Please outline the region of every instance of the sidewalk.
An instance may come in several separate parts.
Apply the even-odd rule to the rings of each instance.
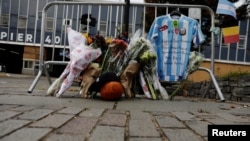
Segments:
[[[32,93],[27,92],[35,77],[36,76],[7,74],[0,76],[0,141],[12,141],[16,140],[23,141],[87,141],[175,141],[202,141],[208,139],[208,125],[226,124],[227,125],[250,125],[250,103],[246,102],[241,102],[231,101],[221,102],[216,100],[208,99],[177,97],[172,101],[164,100],[150,100],[140,96],[130,100],[123,98],[118,101],[106,101],[99,99],[83,99],[78,96],[78,91],[79,87],[73,86],[65,93],[62,98],[51,97],[46,95],[46,91],[49,86],[47,79],[42,76]]]

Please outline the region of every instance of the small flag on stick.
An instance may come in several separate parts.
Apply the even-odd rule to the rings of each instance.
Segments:
[[[221,29],[222,27],[222,31],[224,42],[225,44],[230,43],[235,43],[239,42],[239,31],[238,20],[225,20],[222,24]]]
[[[234,17],[236,19],[237,19],[236,14],[236,8],[233,3],[228,1],[229,0],[219,0],[216,12],[216,14],[221,14],[230,15]]]

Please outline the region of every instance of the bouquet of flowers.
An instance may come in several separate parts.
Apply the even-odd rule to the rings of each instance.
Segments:
[[[125,64],[123,63],[126,61],[127,55],[127,44],[123,41],[119,39],[115,39],[113,40],[112,40],[108,47],[107,51],[106,51],[102,65],[102,70],[101,74],[105,73],[106,72],[114,72],[119,77]]]
[[[139,62],[141,66],[140,73],[140,83],[146,96],[149,98],[154,99],[168,99],[168,95],[166,90],[162,87],[160,83],[157,75],[156,66],[157,56],[150,41],[143,37],[141,37],[141,30],[137,30],[137,31],[132,38],[128,48],[128,60],[135,60]]]
[[[140,79],[140,84],[143,89],[144,93],[148,98],[155,99],[168,99],[168,95],[166,90],[162,87],[160,83],[157,75],[156,66],[157,56],[151,43],[146,38],[141,36],[141,31],[139,28],[135,33],[131,39],[129,44],[126,44],[126,42],[120,39],[112,40],[105,55],[103,64],[102,65],[102,70],[101,74],[108,72],[113,72],[119,77],[124,78],[129,87],[131,86],[131,82],[127,79],[132,79],[131,75],[135,75],[137,70],[130,70],[138,68],[135,63],[140,64],[140,68],[138,72]],[[131,97],[131,94],[128,94],[127,97]],[[129,76],[125,75],[130,72]],[[129,90],[127,90],[127,93],[130,93]],[[131,89],[129,88],[123,88],[125,89]]]
[[[190,52],[188,65],[187,68],[187,73],[189,74],[196,70],[200,65],[204,58],[204,56],[200,53],[196,51],[191,51],[193,52]]]
[[[198,69],[198,68],[202,62],[204,58],[204,56],[200,53],[196,51],[191,51],[193,52],[190,52],[188,63],[187,69],[186,72],[186,77],[189,74],[193,73],[194,71]],[[170,96],[170,100],[174,99],[173,98],[177,93],[180,89],[182,89],[185,82],[186,81],[182,81],[179,86]]]
[[[137,61],[139,57],[145,50],[149,49],[149,48],[145,46],[145,40],[142,38],[140,38],[141,34],[141,30],[137,30],[133,37],[132,37],[130,42],[128,45],[124,40],[120,39],[116,39],[112,40],[108,48],[108,50],[104,61],[105,61],[103,66],[107,66],[103,69],[104,72],[109,71],[114,71],[119,77],[121,74],[125,69],[128,65],[131,60],[135,60]]]
[[[159,81],[157,74],[156,66],[157,56],[155,52],[153,51],[152,46],[148,41],[146,46],[151,47],[141,55],[139,59],[142,66],[141,72],[141,79],[143,79],[142,77],[144,77],[146,86],[148,87],[150,96],[146,95],[150,98],[155,100],[156,99],[168,99],[168,95],[166,90],[162,87]]]

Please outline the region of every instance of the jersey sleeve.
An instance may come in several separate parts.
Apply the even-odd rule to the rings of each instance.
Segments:
[[[193,26],[195,33],[194,34],[193,43],[198,46],[198,45],[202,44],[205,40],[204,34],[203,34],[201,29],[199,23],[195,20],[194,26]]]
[[[148,33],[148,40],[151,40],[149,41],[154,42],[154,39],[158,36],[158,32],[157,28],[158,30],[158,25],[156,21],[158,20],[156,19],[155,19],[152,24]]]

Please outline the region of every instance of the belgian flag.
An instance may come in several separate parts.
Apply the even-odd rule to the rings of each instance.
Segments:
[[[239,42],[239,29],[238,20],[224,20],[221,25],[222,32],[225,45],[226,44],[231,43],[235,43]]]

